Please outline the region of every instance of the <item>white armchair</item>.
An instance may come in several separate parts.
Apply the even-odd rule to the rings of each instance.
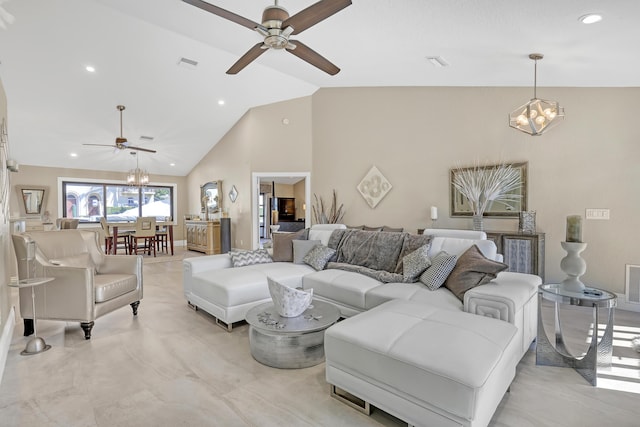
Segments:
[[[91,332],[95,319],[128,304],[132,307],[134,317],[143,295],[142,257],[134,255],[105,255],[101,247],[98,232],[90,230],[62,230],[23,233],[12,235],[18,265],[19,279],[30,277],[54,277],[53,281],[34,289],[37,319],[72,321],[79,321],[87,339],[91,338]],[[20,289],[20,309],[25,325],[24,336],[33,334],[33,313],[30,289]],[[35,260],[30,263],[26,262],[28,241],[36,241]]]

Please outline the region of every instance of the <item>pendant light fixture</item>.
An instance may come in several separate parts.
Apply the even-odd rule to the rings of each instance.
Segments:
[[[564,110],[557,101],[551,101],[537,98],[537,61],[542,59],[544,55],[537,53],[532,53],[528,57],[534,61],[534,97],[527,103],[517,108],[509,114],[509,126],[513,128],[533,136],[539,136],[558,123],[560,119],[564,119]]]
[[[147,171],[139,168],[138,157],[136,152],[132,151],[130,154],[136,158],[136,168],[129,171],[127,175],[127,183],[130,187],[141,188],[146,186],[149,182],[149,177]]]

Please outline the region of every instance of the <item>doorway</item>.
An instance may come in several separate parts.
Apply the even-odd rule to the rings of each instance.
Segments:
[[[310,210],[305,207],[311,207],[310,186],[310,172],[253,172],[252,179],[252,248],[257,249],[261,247],[261,236],[267,235],[271,224],[271,215],[264,213],[271,205],[271,198],[273,198],[273,192],[268,194],[260,189],[260,184],[267,182],[276,185],[286,183],[299,183],[304,180],[304,197],[302,203],[298,203],[302,206],[302,214],[298,213],[296,216],[301,219],[304,218],[304,228],[309,227],[311,223],[310,216]],[[274,196],[278,197],[277,192]]]

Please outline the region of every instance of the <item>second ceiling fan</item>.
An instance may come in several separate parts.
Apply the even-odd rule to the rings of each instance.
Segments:
[[[125,149],[156,153],[156,150],[133,146],[129,145],[127,138],[123,137],[122,116],[122,112],[126,107],[123,105],[117,105],[116,109],[117,108],[120,112],[120,137],[116,137],[115,144],[111,145],[103,144],[97,144],[85,143],[82,145],[93,146],[102,146],[115,147],[116,149],[123,150]]]
[[[258,32],[264,37],[264,41],[257,43],[248,51],[228,70],[226,74],[236,74],[257,58],[268,49],[284,49],[303,60],[325,72],[331,75],[337,74],[340,70],[337,66],[298,40],[290,40],[289,36],[298,34],[352,4],[351,0],[322,0],[312,5],[292,16],[275,1],[274,5],[266,7],[263,12],[261,24],[201,0],[182,0],[187,3]]]

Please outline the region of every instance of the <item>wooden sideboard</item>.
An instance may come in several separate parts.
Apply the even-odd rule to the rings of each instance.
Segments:
[[[185,226],[187,249],[204,253],[208,255],[224,253],[228,252],[231,248],[230,218],[223,218],[209,221],[193,220],[185,220]]]
[[[504,255],[504,263],[509,266],[508,271],[532,274],[540,276],[544,283],[545,277],[545,233],[538,232],[534,233],[495,231],[486,231],[487,239],[493,240],[496,244],[498,252]]]
[[[545,267],[545,233],[527,233],[515,231],[510,232],[506,231],[484,231],[487,235],[487,239],[494,241],[497,247],[497,252],[503,255],[505,264],[510,267],[507,271],[531,274],[540,276],[544,283]],[[421,228],[417,230],[418,234],[422,234],[424,230]]]

